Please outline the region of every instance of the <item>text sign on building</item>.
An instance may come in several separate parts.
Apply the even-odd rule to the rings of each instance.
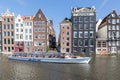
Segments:
[[[74,11],[73,16],[93,16],[94,14],[95,13],[91,12],[85,13],[87,12],[83,13],[85,12],[80,13],[82,12],[75,12]]]

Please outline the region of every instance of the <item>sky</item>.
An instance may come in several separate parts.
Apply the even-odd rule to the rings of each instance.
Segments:
[[[111,12],[113,11],[111,10],[116,10],[119,15],[120,13],[120,0],[1,0],[0,3],[0,13],[4,13],[8,8],[10,11],[11,12],[15,12],[13,13],[17,16],[19,14],[23,15],[24,16],[35,15],[37,13],[38,9],[41,9],[45,15],[47,19],[52,20],[53,20],[53,23],[57,38],[58,41],[58,37],[60,30],[60,22],[66,17],[70,18],[71,16],[71,9],[74,7],[88,7],[95,6],[96,8],[96,15],[97,21],[100,17],[102,19]]]

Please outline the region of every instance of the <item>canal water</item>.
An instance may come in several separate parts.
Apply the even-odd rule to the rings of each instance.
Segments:
[[[0,55],[0,80],[120,80],[120,57],[106,57],[104,56],[100,57],[92,58],[91,62],[88,64],[60,64],[48,63],[32,62],[22,61],[8,60],[6,56],[4,55]]]

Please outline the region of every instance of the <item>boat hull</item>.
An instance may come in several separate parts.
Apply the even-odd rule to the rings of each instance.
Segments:
[[[89,62],[91,59],[91,57],[87,57],[73,58],[46,58],[36,57],[38,58],[34,57],[17,57],[9,56],[8,59],[12,60],[16,60],[29,61],[36,61],[41,62],[54,63],[60,63],[69,64],[73,64],[77,63],[75,64],[79,63],[83,64],[88,63],[89,63]]]

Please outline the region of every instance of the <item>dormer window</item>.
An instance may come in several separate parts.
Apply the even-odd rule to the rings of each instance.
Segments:
[[[115,14],[112,14],[112,17],[115,17]]]
[[[30,17],[25,18],[28,20],[30,20]]]
[[[18,22],[21,22],[20,18],[19,20],[18,18]]]

